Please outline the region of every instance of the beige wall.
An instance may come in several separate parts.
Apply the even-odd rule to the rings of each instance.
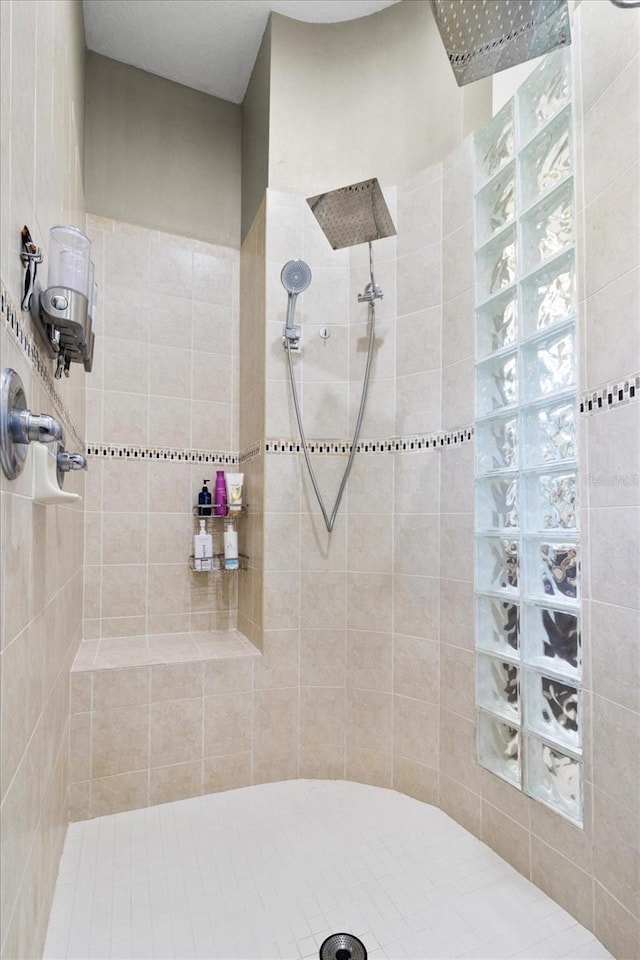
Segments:
[[[238,251],[90,215],[88,225],[96,253],[96,268],[103,297],[94,371],[87,392],[87,437],[88,443],[228,453],[237,448],[238,342]],[[236,575],[193,573],[188,564],[194,529],[193,507],[205,477],[213,492],[216,469],[226,469],[222,463],[193,463],[186,460],[91,459],[86,508],[85,639],[219,629],[235,626]],[[221,529],[215,535],[214,552],[222,552]]]
[[[266,203],[263,199],[256,217],[242,245],[240,259],[239,393],[242,399],[239,409],[239,428],[240,450],[244,452],[263,440],[265,404],[265,369],[264,365],[265,345],[265,244],[266,236],[265,209]],[[261,650],[263,617],[262,604],[263,542],[264,452],[242,463],[246,490],[247,514],[243,527],[249,569],[238,578],[238,629]]]
[[[270,78],[271,58],[271,22],[270,20],[263,37],[241,108],[242,124],[242,217],[241,232],[243,241],[251,227],[268,185],[269,147]]]
[[[241,107],[91,52],[87,56],[86,111],[86,159],[85,166],[87,209],[92,213],[217,244],[240,247]]]
[[[407,0],[365,18],[336,24],[308,24],[272,14],[269,185],[275,189],[310,195],[375,175],[385,184],[395,184],[444,157],[462,138],[464,124],[468,131],[489,119],[490,101],[478,103],[477,91],[471,97],[480,110],[474,126],[463,114],[465,92],[457,87],[428,3]]]
[[[0,475],[1,582],[0,623],[1,723],[0,862],[0,953],[3,958],[40,958],[66,825],[69,670],[81,636],[82,602],[82,506],[41,506],[31,499],[33,455],[30,451],[23,475],[13,482]],[[84,199],[82,177],[84,36],[80,0],[0,3],[0,25],[2,74],[0,80],[1,158],[0,181],[0,261],[2,285],[28,338],[34,336],[30,319],[19,310],[23,272],[19,256],[21,227],[27,223],[36,242],[45,248],[44,276],[49,227],[56,223],[72,223],[84,229]],[[47,411],[63,419],[70,446],[70,420],[83,435],[86,373],[74,363],[70,378],[54,382],[58,400],[54,400],[3,316],[0,320],[0,367],[11,366],[20,372],[32,411]],[[83,493],[84,475],[72,474],[65,488]],[[44,365],[51,376],[54,365],[47,360]]]

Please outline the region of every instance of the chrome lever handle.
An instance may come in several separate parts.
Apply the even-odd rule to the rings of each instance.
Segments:
[[[51,443],[62,438],[63,434],[63,427],[53,416],[45,414],[32,414],[27,410],[14,410],[10,416],[10,427],[14,442],[19,443],[28,443],[34,441],[45,443]]]
[[[76,470],[87,469],[87,462],[86,457],[81,454],[62,452],[57,455],[57,467],[59,471],[66,472]]]

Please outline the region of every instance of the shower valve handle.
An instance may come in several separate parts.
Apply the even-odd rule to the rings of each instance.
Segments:
[[[363,293],[358,295],[357,299],[359,303],[366,302],[372,303],[376,299],[383,299],[383,293],[380,287],[370,282],[367,284]]]

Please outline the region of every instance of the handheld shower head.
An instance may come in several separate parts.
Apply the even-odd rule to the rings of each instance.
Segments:
[[[296,296],[307,289],[310,284],[312,275],[309,267],[303,260],[289,260],[283,267],[281,273],[281,281],[284,287],[290,295]]]
[[[287,314],[283,342],[286,348],[298,349],[300,334],[300,327],[295,327],[293,322],[294,318],[295,305],[298,295],[306,290],[310,284],[312,275],[309,267],[303,260],[290,260],[283,267],[281,273],[281,281],[288,294]]]

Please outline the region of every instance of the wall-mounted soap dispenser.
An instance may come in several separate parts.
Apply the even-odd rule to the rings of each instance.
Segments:
[[[26,267],[25,290],[21,308],[31,313],[35,325],[50,356],[57,359],[56,378],[60,378],[63,372],[68,376],[71,362],[82,363],[88,373],[92,368],[95,338],[92,327],[95,316],[96,289],[94,279],[95,269],[90,259],[91,242],[83,232],[72,226],[55,226],[51,228],[49,240],[48,284],[43,290],[37,282],[37,265],[42,262],[42,251],[33,241],[27,225],[22,230],[22,260]]]

